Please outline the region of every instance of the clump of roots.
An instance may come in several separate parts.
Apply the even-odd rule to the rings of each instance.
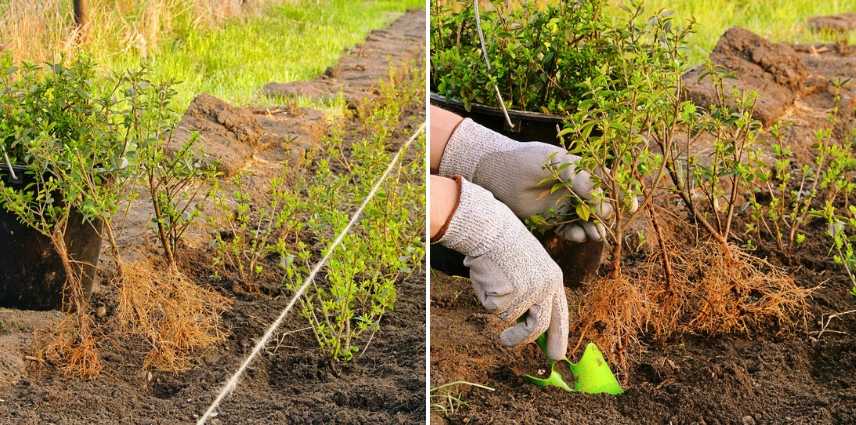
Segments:
[[[750,328],[767,324],[776,324],[783,328],[791,327],[797,317],[805,318],[807,311],[806,300],[812,290],[799,287],[792,278],[779,268],[732,245],[726,248],[714,243],[708,243],[683,258],[688,263],[684,266],[693,274],[700,277],[692,291],[685,294],[692,307],[689,321],[684,325],[685,331],[712,334],[739,332],[748,332]]]
[[[90,315],[85,313],[68,313],[55,328],[38,332],[35,339],[36,357],[42,361],[58,365],[65,375],[89,379],[98,376],[102,369],[94,334],[94,324]]]
[[[598,345],[611,364],[616,365],[619,370],[626,371],[632,362],[630,357],[640,348],[639,336],[648,326],[652,317],[654,306],[644,290],[645,286],[632,281],[623,275],[616,277],[608,277],[600,278],[590,283],[579,310],[579,319],[575,327],[579,338],[572,352],[578,352],[584,342],[591,341]]]
[[[660,340],[679,333],[692,333],[710,335],[733,333],[747,333],[762,326],[775,325],[780,330],[791,328],[801,317],[804,321],[808,313],[807,299],[813,290],[800,287],[781,269],[732,245],[725,246],[711,239],[693,244],[692,236],[660,231],[661,243],[651,244],[645,263],[633,269],[634,276],[620,275],[600,278],[590,283],[581,305],[575,329],[579,336],[575,353],[585,341],[594,341],[602,350],[610,362],[626,373],[633,357],[642,347],[640,337],[647,332]]]
[[[120,327],[123,331],[145,338],[151,347],[144,360],[144,368],[175,372],[188,369],[191,365],[191,355],[196,351],[207,348],[224,340],[226,335],[220,316],[230,306],[230,300],[212,290],[198,286],[179,271],[170,268],[156,269],[149,261],[141,260],[127,265],[119,294],[117,317]]]
[[[51,237],[51,241],[62,264],[66,277],[63,290],[64,298],[62,308],[68,313],[55,328],[37,332],[34,339],[36,357],[42,361],[51,363],[60,367],[64,374],[87,379],[95,377],[100,373],[102,367],[94,334],[94,323],[89,311],[89,302],[82,285],[83,268],[70,257],[64,235],[64,226],[60,226]]]

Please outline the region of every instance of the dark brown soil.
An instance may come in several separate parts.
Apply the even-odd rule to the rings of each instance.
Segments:
[[[631,370],[626,394],[618,397],[569,394],[556,389],[543,390],[525,383],[520,375],[545,368],[544,358],[534,345],[515,350],[501,348],[496,337],[504,326],[497,318],[486,314],[472,294],[468,281],[433,275],[431,291],[431,386],[462,380],[494,387],[494,392],[460,386],[468,406],[446,419],[436,411],[431,414],[433,423],[481,423],[504,424],[520,423],[603,424],[851,424],[856,420],[856,317],[847,316],[832,322],[830,329],[849,334],[825,333],[818,343],[810,332],[818,330],[819,326],[814,320],[794,331],[778,336],[775,330],[764,330],[748,336],[684,336],[667,341],[646,341],[647,351],[642,353],[638,364]],[[808,288],[829,279],[812,299],[812,312],[817,317],[854,308],[847,281],[829,260],[812,256],[803,261],[803,267],[813,267],[800,273],[800,283]],[[573,313],[583,290],[567,291]]]
[[[627,392],[620,397],[569,394],[556,389],[541,389],[525,383],[521,376],[545,368],[545,358],[534,345],[515,349],[502,348],[498,342],[499,331],[508,326],[483,310],[465,279],[432,274],[431,301],[431,387],[461,380],[493,387],[493,392],[460,384],[455,391],[467,404],[448,416],[432,408],[432,423],[542,424],[849,424],[856,423],[856,313],[833,320],[828,331],[818,340],[819,318],[856,308],[856,299],[849,293],[850,285],[842,270],[829,259],[822,223],[813,223],[808,233],[808,244],[795,255],[784,255],[767,246],[756,253],[785,268],[805,289],[821,285],[810,300],[810,316],[794,329],[758,328],[748,335],[681,335],[665,341],[644,337],[644,349],[625,376]],[[792,124],[783,141],[798,152],[813,141],[813,131],[825,121],[832,104],[831,79],[843,76],[856,76],[856,54],[851,46],[785,46],[767,42],[744,30],[733,29],[726,32],[712,56],[717,63],[730,67],[736,74],[730,85],[758,90],[764,108],[757,117],[768,121],[787,120]],[[838,135],[854,123],[852,98],[856,85],[851,84],[843,89],[844,109]],[[583,301],[584,288],[566,288],[573,316]],[[688,88],[691,98],[703,104],[710,88],[691,83]],[[431,403],[444,403],[437,396]]]
[[[233,285],[211,278],[204,228],[189,236],[188,246],[182,254],[186,271],[198,284],[209,286],[234,299],[234,304],[223,316],[229,335],[225,342],[194,358],[194,366],[182,374],[142,371],[142,360],[148,348],[143,341],[118,334],[113,316],[117,303],[115,286],[102,284],[96,292],[93,305],[106,307],[106,315],[97,319],[104,372],[90,382],[66,377],[52,367],[28,360],[32,332],[56,322],[57,312],[0,311],[0,424],[51,424],[62,425],[95,424],[174,424],[195,422],[288,300],[286,294],[255,295],[231,290]],[[425,410],[425,272],[417,270],[399,281],[397,306],[381,321],[381,328],[364,353],[347,365],[329,363],[319,351],[311,330],[298,313],[292,313],[273,342],[249,368],[235,391],[224,402],[212,424],[331,423],[351,424],[424,422]],[[327,131],[328,119],[317,111],[292,107],[258,109],[234,107],[211,96],[201,95],[194,100],[182,123],[182,129],[201,131],[198,153],[208,160],[228,163],[224,171],[244,171],[252,182],[264,183],[309,144],[319,143]],[[138,201],[118,222],[119,244],[132,256],[153,256],[145,247],[152,245],[146,202]],[[404,50],[402,43],[411,42],[419,48],[411,53],[411,61],[419,58],[424,39],[412,40],[403,33],[419,26],[419,34],[424,34],[424,11],[407,13],[386,31],[371,35],[381,45],[385,39]],[[405,140],[425,118],[422,104],[405,109],[401,127],[395,130],[391,150]],[[372,73],[366,77],[366,88],[377,84],[389,74]],[[387,66],[384,58],[360,57],[374,67]],[[346,133],[363,127],[352,119],[344,122]],[[421,158],[422,153],[409,150],[410,160]],[[110,261],[102,256],[101,268],[108,271]],[[101,275],[101,282],[109,282],[109,271]]]

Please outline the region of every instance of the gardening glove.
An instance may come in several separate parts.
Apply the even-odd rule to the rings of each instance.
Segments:
[[[507,206],[498,201],[490,192],[457,176],[456,180],[460,186],[460,195],[458,207],[440,234],[438,243],[465,255],[464,263],[470,270],[470,278],[477,297],[484,307],[506,321],[518,319],[525,314],[525,318],[501,333],[500,340],[503,345],[512,346],[533,341],[546,331],[547,337],[548,356],[555,360],[565,358],[568,341],[568,307],[563,285],[562,271],[537,240]]]
[[[551,209],[564,214],[570,206],[564,191],[549,192],[553,183],[540,184],[552,176],[548,164],[557,167],[565,163],[571,163],[560,172],[560,179],[569,183],[576,195],[588,202],[599,217],[607,219],[612,215],[612,206],[609,202],[597,199],[590,173],[574,167],[581,157],[569,154],[563,148],[539,142],[519,142],[502,135],[476,123],[470,119],[464,119],[453,132],[446,146],[439,168],[440,175],[449,176],[460,175],[490,191],[517,215],[524,218],[545,213]],[[563,225],[555,231],[569,241],[583,242],[587,239],[602,240],[605,234],[604,224],[588,221]]]

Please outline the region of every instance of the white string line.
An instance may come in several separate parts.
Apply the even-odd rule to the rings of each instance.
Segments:
[[[482,31],[479,10],[479,0],[474,0],[474,14],[476,22],[476,27],[484,60],[486,65],[486,69],[489,74],[492,74],[488,53],[486,46],[484,35]],[[497,84],[493,82],[493,87],[499,103],[507,123],[510,129],[514,129],[514,125],[510,118],[503,99]]]
[[[298,300],[304,293],[317,274],[331,256],[337,246],[341,243],[345,236],[358,220],[364,209],[378,191],[382,183],[388,176],[403,153],[424,129],[426,124],[422,123],[398,151],[392,159],[384,172],[375,182],[371,190],[351,218],[349,222],[329,247],[326,254],[312,269],[310,273],[287,305],[259,340],[251,352],[225,384],[216,398],[197,422],[197,425],[204,425],[207,420],[215,416],[215,411],[226,397],[236,388],[242,374],[268,343],[277,329]]]

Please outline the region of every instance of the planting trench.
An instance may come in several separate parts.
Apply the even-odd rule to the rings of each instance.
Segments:
[[[280,292],[280,282],[270,282],[259,296],[238,290],[238,285],[211,279],[209,245],[211,229],[201,228],[190,235],[181,256],[187,272],[200,285],[207,286],[232,299],[233,305],[223,316],[228,335],[226,341],[194,357],[191,369],[182,373],[166,373],[141,370],[142,359],[148,348],[144,341],[118,333],[113,315],[117,304],[117,289],[108,283],[112,275],[110,260],[102,256],[100,282],[92,302],[107,313],[97,318],[104,369],[100,376],[88,381],[66,377],[48,365],[39,365],[30,358],[32,331],[53,327],[60,315],[56,312],[0,311],[0,424],[173,424],[194,422],[213,400],[218,391],[288,301],[288,294]],[[380,330],[362,357],[348,364],[332,365],[318,350],[316,341],[297,312],[292,312],[271,343],[248,369],[234,393],[224,401],[211,424],[323,423],[414,423],[424,418],[424,271],[417,270],[398,281],[398,300],[393,311],[384,316]],[[194,130],[201,134],[194,153],[202,160],[216,163],[226,177],[242,173],[250,187],[261,191],[275,174],[313,144],[320,143],[330,127],[329,118],[317,110],[296,107],[266,108],[236,107],[203,93],[194,100],[182,120],[175,142],[185,140]],[[383,30],[373,31],[364,43],[344,53],[336,69],[350,68],[348,81],[359,81],[352,86],[326,84],[327,76],[302,84],[324,87],[311,97],[330,98],[343,93],[349,105],[354,107],[378,94],[374,87],[389,76],[389,69],[418,65],[424,50],[424,11],[416,10],[404,14]],[[127,215],[117,220],[119,243],[130,260],[159,255],[149,248],[157,245],[148,223],[151,217],[147,201],[135,201]],[[394,130],[389,151],[395,151],[425,119],[422,104],[404,109],[400,127]],[[360,123],[350,118],[343,121],[347,143],[359,138]],[[402,161],[421,161],[422,153],[411,146]],[[319,252],[328,241],[308,241],[317,244]]]
[[[568,394],[556,389],[540,389],[524,382],[520,375],[544,369],[545,359],[534,345],[508,350],[498,344],[498,333],[507,326],[481,308],[467,280],[433,273],[431,292],[431,387],[461,380],[493,387],[493,392],[460,384],[455,392],[467,404],[448,416],[432,411],[432,423],[665,424],[856,424],[856,316],[834,319],[829,328],[844,333],[825,333],[819,342],[815,338],[819,317],[856,308],[848,280],[828,256],[824,224],[818,220],[807,226],[807,243],[794,257],[777,252],[773,245],[762,245],[756,254],[784,267],[802,288],[821,286],[809,300],[810,316],[793,330],[766,328],[753,330],[750,335],[680,335],[661,342],[645,336],[645,349],[623,377],[628,391],[620,397]],[[737,75],[727,86],[753,89],[759,92],[759,109],[755,116],[767,124],[780,119],[793,122],[782,141],[803,156],[814,139],[813,131],[824,124],[833,99],[831,82],[836,78],[856,77],[856,47],[835,45],[787,45],[771,43],[741,28],[725,32],[711,58]],[[851,83],[842,90],[842,124],[835,134],[840,138],[854,123],[856,84]],[[701,104],[711,101],[711,86],[697,80],[699,71],[690,71],[685,77],[688,97]],[[584,288],[566,288],[571,310],[571,321],[583,300]],[[702,153],[711,146],[702,144],[693,148]],[[770,143],[770,137],[762,134],[761,143]],[[632,260],[624,269],[635,268]],[[578,335],[571,334],[572,347]]]

